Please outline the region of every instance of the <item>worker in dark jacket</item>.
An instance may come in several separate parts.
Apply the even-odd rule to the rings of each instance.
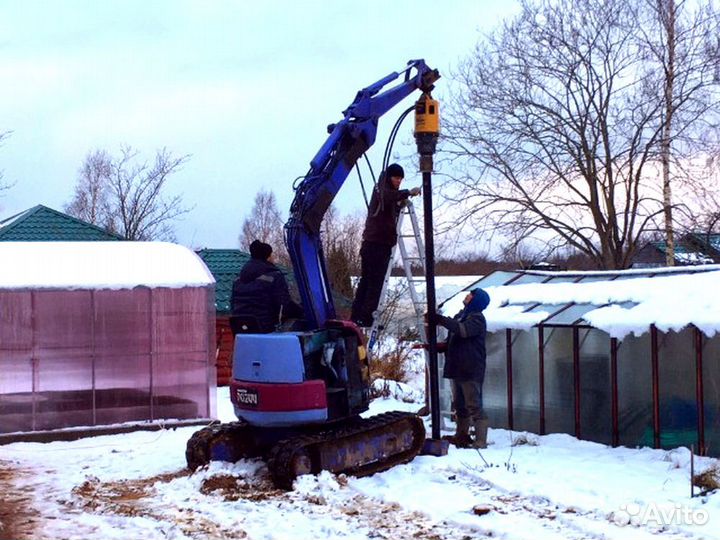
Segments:
[[[285,278],[281,271],[271,261],[272,247],[268,244],[255,240],[250,245],[250,252],[251,258],[243,267],[238,278],[234,281],[231,300],[233,317],[255,318],[258,327],[257,331],[263,333],[272,332],[283,320],[303,317],[302,308],[291,299]]]
[[[409,190],[400,188],[404,175],[403,167],[395,163],[388,166],[382,175],[372,194],[365,225],[360,253],[361,257],[361,275],[352,307],[351,319],[363,328],[372,326],[374,313],[378,306],[385,276],[390,260],[393,248],[397,242],[397,223],[401,207],[410,196],[420,195],[420,188],[416,187]]]
[[[489,294],[481,288],[476,288],[466,295],[463,301],[465,308],[452,318],[437,315],[437,323],[449,330],[445,353],[444,377],[450,379],[457,426],[456,433],[450,440],[458,447],[486,448],[487,443],[488,419],[483,408],[482,393],[486,364],[486,322],[483,312],[490,302]],[[470,438],[469,429],[473,425],[476,439]]]

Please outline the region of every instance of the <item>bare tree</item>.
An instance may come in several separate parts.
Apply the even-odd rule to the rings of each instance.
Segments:
[[[364,225],[364,215],[357,213],[342,215],[338,212],[335,206],[331,206],[326,215],[323,224],[323,244],[332,286],[338,292],[348,298],[352,298],[354,294],[354,286],[352,282],[352,276],[359,276],[361,263],[360,256],[360,250]]]
[[[461,87],[445,111],[443,151],[450,161],[446,170],[452,181],[443,194],[457,207],[456,225],[468,224],[475,228],[498,231],[517,243],[531,236],[546,244],[545,258],[560,248],[573,248],[591,258],[599,268],[627,268],[646,230],[658,229],[664,214],[662,191],[657,184],[666,95],[663,79],[656,74],[654,59],[650,57],[642,29],[646,0],[544,0],[536,3],[523,0],[521,13],[479,43],[474,53],[460,65],[455,76]],[[675,71],[673,124],[675,133],[682,132],[689,136],[690,112],[681,113],[683,89],[679,88]],[[695,93],[691,99],[710,110],[708,91]],[[708,36],[697,35],[698,42],[709,47]]]
[[[671,140],[675,84],[676,26],[675,0],[657,0],[657,8],[659,17],[666,36],[666,50],[667,54],[662,56],[665,69],[664,88],[665,112],[662,122],[662,131],[660,143],[660,156],[662,164],[663,184],[663,207],[667,248],[666,253],[666,266],[674,266],[675,258],[675,247],[672,214],[672,195],[670,179]]]
[[[115,203],[115,223],[117,232],[129,240],[175,240],[171,221],[187,213],[190,209],[182,206],[182,197],[178,195],[166,198],[163,191],[170,176],[178,171],[189,158],[188,154],[177,157],[164,148],[156,153],[155,160],[150,164],[146,162],[137,162],[139,153],[130,147],[122,147],[120,158],[113,163],[110,181],[110,187]]]
[[[83,220],[109,229],[113,227],[114,214],[111,204],[110,180],[112,173],[112,157],[104,150],[97,149],[87,154],[78,174],[74,197],[70,203],[65,206],[64,210],[69,214]]]
[[[641,22],[641,37],[647,61],[644,76],[649,80],[656,80],[656,87],[662,89],[662,103],[660,153],[662,173],[664,224],[668,266],[674,264],[674,235],[672,183],[693,181],[693,178],[683,177],[684,163],[698,153],[712,154],[713,141],[706,136],[717,132],[716,116],[718,101],[717,93],[720,62],[720,42],[717,37],[720,30],[720,15],[711,3],[696,5],[683,0],[646,0],[639,4],[638,18]]]
[[[326,214],[322,226],[322,239],[324,251],[327,257],[329,274],[336,279],[333,285],[338,291],[347,296],[352,296],[352,288],[350,284],[350,276],[360,274],[360,249],[364,224],[364,216],[356,214],[341,215],[335,206],[331,205]]]
[[[500,255],[500,263],[513,268],[527,268],[539,263],[544,260],[538,247],[530,245],[526,242],[519,241],[510,243],[509,249],[504,252]]]
[[[401,332],[400,324],[403,320],[407,323],[408,319],[413,322],[411,324],[415,326],[417,321],[412,304],[408,303],[409,295],[409,285],[406,279],[399,279],[389,283],[379,307],[378,320],[378,325],[389,330],[394,320],[397,332]]]
[[[359,272],[359,254],[363,223],[359,215],[342,216],[332,205],[326,213],[322,224],[321,237],[330,284],[335,293],[341,295],[336,301],[342,304],[342,297],[349,299],[353,294],[351,277]],[[256,194],[253,206],[248,217],[244,219],[239,237],[239,243],[242,249],[248,249],[251,242],[256,239],[271,244],[278,264],[289,267],[291,263],[284,239],[284,220],[278,208],[276,197],[272,191],[263,189]],[[337,308],[343,312],[343,306],[337,304]]]
[[[686,232],[699,232],[707,235],[720,233],[720,154],[710,157],[703,162],[696,163],[695,166],[687,167],[684,173],[690,175],[698,181],[690,187],[692,197],[681,192],[681,196],[688,201],[677,207],[683,218],[683,224]]]
[[[124,236],[127,240],[175,240],[171,222],[191,210],[183,206],[181,196],[166,197],[164,190],[171,175],[177,173],[190,156],[175,156],[166,149],[157,151],[153,163],[140,160],[139,152],[125,145],[121,149],[119,157],[115,158],[101,150],[94,150],[87,155],[79,175],[73,200],[66,206],[66,210],[71,214]]]
[[[258,240],[268,243],[273,247],[273,251],[279,264],[288,266],[290,262],[284,238],[284,220],[279,210],[274,191],[262,189],[256,194],[254,204],[249,215],[243,222],[241,232],[239,236],[239,243],[242,248],[248,249],[251,242]]]
[[[0,195],[4,191],[8,190],[13,185],[3,182],[4,175],[2,170],[0,170]],[[4,140],[10,135],[11,131],[6,131],[4,132],[0,132],[0,146],[2,146]]]

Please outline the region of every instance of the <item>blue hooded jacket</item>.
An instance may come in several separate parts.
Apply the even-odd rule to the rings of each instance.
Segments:
[[[473,297],[469,304],[461,311],[466,316],[474,312],[481,312],[485,310],[490,302],[490,298],[488,293],[484,290],[480,288],[476,288],[471,291]]]
[[[445,363],[443,376],[447,378],[467,381],[472,380],[482,383],[484,379],[486,360],[485,336],[486,332],[486,321],[482,312],[489,305],[490,299],[488,293],[479,287],[470,292],[473,296],[470,302],[453,318],[438,316],[438,323],[448,329],[447,350],[445,354]]]

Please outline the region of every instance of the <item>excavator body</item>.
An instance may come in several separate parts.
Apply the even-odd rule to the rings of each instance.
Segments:
[[[374,473],[411,460],[421,451],[425,440],[424,422],[416,414],[392,412],[365,418],[361,416],[369,407],[370,380],[365,338],[353,321],[337,320],[320,239],[320,224],[330,204],[358,159],[374,143],[379,117],[415,90],[421,90],[426,100],[439,74],[420,60],[411,60],[402,72],[394,72],[359,92],[351,105],[343,113],[345,118],[329,127],[329,137],[311,162],[310,170],[295,188],[295,196],[286,228],[286,241],[303,306],[304,318],[295,328],[284,328],[265,334],[255,332],[256,324],[239,316],[231,319],[235,340],[233,370],[230,392],[237,422],[208,426],[195,433],[187,443],[186,453],[187,464],[192,470],[214,460],[234,461],[246,457],[260,457],[266,460],[271,477],[278,487],[290,489],[295,478],[303,474],[316,474],[323,470],[360,476]],[[405,80],[390,89],[381,90],[402,74]]]

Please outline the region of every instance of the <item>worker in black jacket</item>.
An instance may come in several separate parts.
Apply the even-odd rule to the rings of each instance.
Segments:
[[[488,418],[483,408],[482,393],[486,364],[486,322],[483,312],[490,302],[489,294],[481,288],[476,288],[467,294],[463,301],[465,308],[452,318],[437,315],[436,323],[448,329],[448,338],[446,344],[440,344],[439,349],[445,349],[444,377],[450,379],[456,420],[456,434],[449,439],[458,447],[485,448],[487,444]],[[470,438],[469,429],[471,425],[474,427],[475,439]]]
[[[256,332],[266,333],[274,331],[281,322],[287,319],[299,318],[303,316],[302,308],[291,299],[285,278],[281,271],[271,262],[272,246],[255,239],[250,245],[250,252],[251,258],[243,267],[238,278],[234,281],[231,300],[233,317],[242,317],[246,319],[255,319],[257,326]]]
[[[387,167],[373,191],[364,230],[360,253],[361,257],[361,275],[352,307],[351,318],[359,327],[372,327],[374,313],[378,306],[385,276],[390,260],[393,248],[397,242],[397,223],[401,207],[410,196],[420,195],[420,188],[416,187],[409,190],[400,188],[404,175],[403,168],[396,162]]]

